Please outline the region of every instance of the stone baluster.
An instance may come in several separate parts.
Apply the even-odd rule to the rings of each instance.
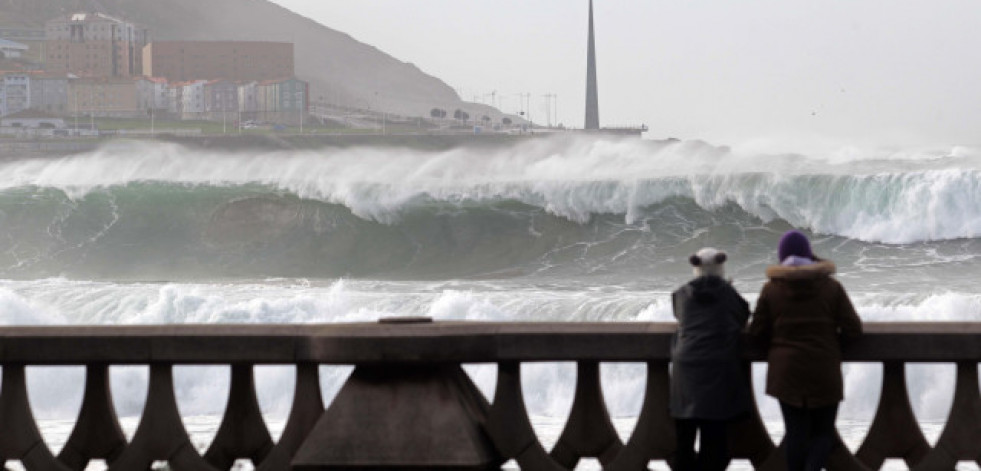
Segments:
[[[253,364],[239,364],[231,366],[231,379],[227,404],[221,424],[215,437],[204,456],[205,460],[215,468],[223,470],[229,469],[238,458],[249,458],[254,463],[261,463],[273,447],[273,443],[261,413],[255,391]]]
[[[930,446],[916,421],[910,402],[907,388],[904,362],[884,362],[882,385],[879,402],[871,427],[855,456],[870,469],[880,469],[886,458],[903,458],[908,468],[913,468],[915,464],[921,462],[930,451]]]
[[[978,363],[972,362],[958,362],[953,403],[943,431],[935,447],[910,470],[915,471],[929,471],[953,469],[959,460],[972,460],[981,463],[981,406],[981,394],[979,390]]]
[[[28,400],[24,364],[3,364],[2,383],[0,390],[0,463],[13,459],[18,460],[30,471],[69,471],[68,467],[56,460],[41,437]]]
[[[279,440],[261,463],[255,463],[257,471],[278,471],[288,469],[293,457],[324,412],[324,406],[319,381],[318,365],[311,363],[299,363],[296,368],[296,377],[292,407],[283,432]]]
[[[598,361],[579,361],[577,365],[576,390],[570,414],[564,429],[550,454],[557,463],[569,469],[573,469],[582,457],[594,457],[604,464],[609,463],[620,451],[623,445],[610,418],[604,401]]]
[[[131,443],[109,467],[109,471],[132,471],[149,469],[154,461],[167,461],[173,471],[218,471],[196,451],[189,438],[180,416],[174,392],[171,364],[151,364],[150,369],[150,378],[148,388],[148,395],[140,422]]]
[[[647,363],[647,380],[643,405],[633,432],[628,441],[612,461],[605,465],[607,471],[633,471],[647,468],[647,464],[652,460],[657,459],[669,460],[674,451],[676,438],[672,420],[669,413],[669,382],[668,363],[664,361]]]
[[[497,382],[493,405],[489,409],[487,421],[485,426],[497,450],[503,458],[512,458],[520,465],[522,470],[565,471],[564,467],[555,462],[542,445],[532,427],[523,397],[521,383],[521,364],[517,362],[503,362],[498,364]]]
[[[78,418],[70,436],[57,459],[75,471],[84,470],[91,459],[102,459],[111,464],[119,457],[128,444],[119,424],[113,403],[109,380],[108,364],[91,364],[86,366],[86,379],[82,405]]]

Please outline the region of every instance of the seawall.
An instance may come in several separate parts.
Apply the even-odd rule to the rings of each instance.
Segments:
[[[438,151],[461,147],[493,147],[508,146],[531,139],[544,138],[547,134],[523,135],[480,135],[458,134],[442,135],[408,134],[403,135],[333,134],[277,135],[273,134],[176,136],[171,134],[159,134],[154,136],[138,137],[119,137],[64,139],[20,140],[0,140],[0,159],[18,158],[55,157],[90,152],[108,144],[135,140],[179,144],[190,148],[232,152],[248,150],[270,151],[295,149],[302,150],[329,148],[344,148],[364,146],[403,148]]]

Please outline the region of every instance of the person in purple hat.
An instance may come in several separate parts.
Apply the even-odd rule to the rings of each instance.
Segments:
[[[751,337],[767,348],[768,371],[765,392],[779,400],[785,424],[786,434],[784,440],[788,471],[818,471],[823,469],[834,447],[838,444],[835,422],[838,406],[843,397],[843,383],[841,371],[841,342],[861,336],[862,324],[843,286],[831,276],[835,271],[835,265],[814,255],[807,237],[798,230],[790,230],[781,237],[778,247],[779,265],[768,266],[766,273],[768,280],[762,289],[748,330]]]

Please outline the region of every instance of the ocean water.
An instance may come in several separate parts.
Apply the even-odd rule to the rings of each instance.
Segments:
[[[687,256],[705,245],[728,251],[727,275],[752,304],[781,233],[797,227],[811,235],[816,253],[837,262],[840,278],[866,322],[981,320],[981,295],[975,287],[981,272],[981,150],[968,148],[769,154],[712,147],[702,143],[562,139],[533,139],[516,146],[427,152],[389,147],[231,154],[136,142],[117,143],[88,154],[64,158],[0,160],[0,324],[309,323],[371,321],[383,316],[430,316],[438,320],[670,322],[669,293],[690,278]],[[28,368],[30,398],[47,440],[58,450],[79,409],[84,372],[79,368]],[[179,405],[200,447],[211,441],[226,399],[229,369],[219,367],[178,367],[175,379]],[[576,369],[570,363],[525,366],[525,397],[543,441],[554,440],[570,409]],[[950,409],[953,365],[908,365],[908,382],[915,413],[934,441]],[[859,445],[877,404],[881,369],[876,365],[846,365],[846,396],[838,423],[851,447]],[[602,370],[607,403],[625,438],[630,432],[644,393],[644,369],[637,364],[608,364]],[[288,367],[260,367],[256,379],[261,406],[274,431],[289,411],[293,370]],[[111,377],[117,409],[125,424],[138,420],[146,393],[146,367],[113,367]],[[777,403],[761,394],[764,365],[754,367],[759,406],[775,438],[782,434]],[[320,379],[328,401],[351,369],[325,366]],[[486,395],[492,395],[495,371],[485,364],[467,368]]]

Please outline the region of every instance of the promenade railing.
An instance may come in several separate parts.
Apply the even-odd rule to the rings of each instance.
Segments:
[[[607,470],[642,470],[653,460],[670,460],[674,447],[673,424],[668,414],[669,352],[673,323],[518,323],[440,322],[404,317],[370,324],[97,326],[9,327],[0,328],[0,460],[18,460],[29,470],[83,470],[91,459],[104,459],[111,470],[147,470],[155,462],[166,461],[172,470],[229,470],[237,459],[250,459],[259,470],[394,469],[496,469],[511,458],[524,470],[570,470],[584,457],[596,458]],[[840,445],[832,457],[831,470],[877,470],[887,458],[901,458],[914,470],[950,470],[960,461],[981,457],[981,401],[977,369],[981,356],[981,323],[868,323],[865,336],[845,349],[844,361],[882,363],[883,377],[879,405],[866,437],[855,453]],[[79,417],[63,449],[55,457],[41,436],[28,400],[25,366],[85,365],[86,381]],[[231,377],[227,405],[215,438],[202,455],[193,446],[179,414],[173,383],[173,365],[230,365]],[[522,392],[521,365],[534,362],[576,362],[577,368],[575,395],[568,420],[554,447],[547,451],[533,430]],[[958,368],[951,412],[937,443],[932,446],[924,437],[911,408],[905,380],[906,362],[954,363]],[[647,365],[646,391],[636,426],[625,443],[618,435],[605,405],[599,371],[603,362],[639,362]],[[253,372],[255,365],[296,365],[296,380],[292,408],[280,439],[274,442],[260,413]],[[110,365],[149,365],[147,401],[134,435],[129,441],[122,432],[113,403],[108,371]],[[783,470],[782,451],[768,434],[757,410],[731,429],[732,454],[761,470]],[[319,365],[355,365],[354,370],[326,410],[321,397]],[[481,394],[460,366],[469,363],[497,364],[497,381],[492,403]],[[765,360],[763,353],[748,346],[744,353],[747,364]]]

